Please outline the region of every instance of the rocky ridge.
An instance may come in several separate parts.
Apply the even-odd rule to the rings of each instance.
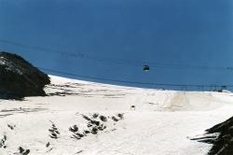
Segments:
[[[46,95],[43,89],[45,85],[49,84],[50,82],[50,78],[46,74],[42,72],[24,59],[20,56],[15,54],[13,54],[6,52],[0,52],[0,99],[22,99],[23,97],[30,96],[44,96]]]

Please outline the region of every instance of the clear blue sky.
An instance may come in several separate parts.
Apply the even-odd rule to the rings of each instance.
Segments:
[[[233,4],[232,0],[22,0],[18,1],[12,0],[0,0],[0,50],[3,50],[19,54],[38,67],[79,75],[75,78],[82,79],[88,79],[88,77],[93,77],[98,78],[91,80],[110,79],[117,81],[102,80],[101,82],[120,84],[118,81],[126,81],[142,83],[177,84],[198,85],[208,85],[215,84],[222,85],[233,84],[233,70],[228,69],[233,66]],[[143,87],[155,87],[152,85],[142,85],[134,83],[125,83],[125,85],[131,85]],[[144,64],[150,65],[150,72],[144,72],[142,70]],[[53,72],[45,71],[50,74]]]

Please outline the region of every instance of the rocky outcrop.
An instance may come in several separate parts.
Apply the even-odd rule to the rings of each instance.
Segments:
[[[233,155],[233,117],[232,117],[227,120],[212,127],[206,130],[206,134],[203,136],[198,138],[194,138],[190,140],[197,140],[197,141],[206,143],[211,144],[213,145],[209,152],[208,151],[208,155]]]
[[[0,52],[0,98],[3,99],[20,99],[27,96],[44,96],[46,95],[43,89],[45,85],[50,83],[50,78],[45,74],[18,55],[5,52]]]

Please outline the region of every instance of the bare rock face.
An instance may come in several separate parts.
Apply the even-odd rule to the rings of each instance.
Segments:
[[[20,99],[27,96],[44,96],[46,95],[43,89],[46,84],[50,84],[50,79],[47,75],[42,72],[18,55],[5,52],[0,52],[0,98],[3,99]]]
[[[212,127],[206,130],[206,133],[202,137],[190,139],[193,140],[197,140],[198,142],[209,143],[207,144],[212,144],[212,148],[209,150],[208,155],[233,155],[233,117],[232,117],[227,120]]]

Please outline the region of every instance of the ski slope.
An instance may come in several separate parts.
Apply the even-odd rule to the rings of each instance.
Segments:
[[[218,123],[227,119],[233,115],[233,93],[203,92],[190,92],[147,89],[128,87],[110,85],[64,78],[50,75],[52,84],[44,88],[49,96],[43,97],[29,97],[22,101],[14,101],[0,100],[0,154],[3,155],[72,155],[170,155],[205,155],[212,145],[195,142],[188,138],[204,133],[204,130]],[[133,105],[135,109],[130,108]],[[98,131],[94,132],[97,127]],[[99,125],[95,125],[96,121]]]

